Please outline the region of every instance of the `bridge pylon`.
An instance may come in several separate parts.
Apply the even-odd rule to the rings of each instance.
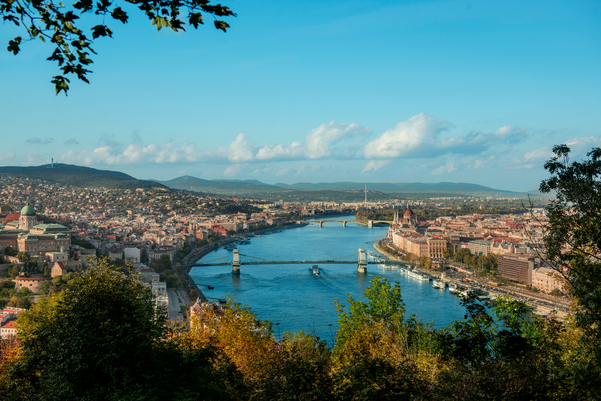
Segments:
[[[368,220],[368,224],[367,226],[368,228],[372,228],[373,226],[373,220]]]
[[[366,253],[365,249],[360,248],[359,251],[358,266],[357,271],[360,273],[367,273],[367,266]]]
[[[239,251],[240,250],[237,249],[233,250],[232,270],[232,274],[240,274],[240,268],[241,264],[239,256]]]
[[[321,228],[322,227],[322,223],[324,222],[320,221],[319,222],[319,227]]]
[[[341,223],[343,223],[343,227],[346,227],[346,220],[345,220]]]

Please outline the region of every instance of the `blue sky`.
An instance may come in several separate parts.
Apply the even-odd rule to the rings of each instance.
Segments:
[[[567,143],[578,160],[593,146],[601,146],[601,7],[598,1],[290,1],[233,2],[223,1],[239,16],[227,19],[232,28],[226,33],[213,29],[210,16],[207,25],[181,33],[156,29],[130,6],[130,24],[111,23],[114,39],[97,39],[90,85],[73,81],[68,97],[55,95],[50,79],[58,73],[55,65],[45,60],[53,49],[36,41],[23,44],[20,55],[0,51],[0,69],[3,93],[0,99],[0,165],[38,165],[54,161],[122,171],[139,178],[170,179],[184,174],[204,178],[257,179],[267,183],[312,181],[401,182],[471,182],[502,189],[533,190],[546,175],[543,166],[554,144]],[[0,41],[5,43],[20,32],[5,23],[0,30]],[[83,20],[87,25],[101,22],[93,16]]]

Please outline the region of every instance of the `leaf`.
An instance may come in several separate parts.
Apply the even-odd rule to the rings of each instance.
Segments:
[[[70,80],[62,76],[54,76],[51,82],[55,84],[55,88],[56,94],[57,96],[63,90],[66,96],[69,88],[68,83]]]
[[[215,20],[214,22],[215,28],[222,30],[225,32],[226,32],[226,28],[227,28],[231,27],[224,21]]]
[[[189,16],[189,23],[197,29],[199,24],[204,24],[202,14],[200,13],[191,13]]]
[[[13,40],[9,41],[9,43],[8,48],[7,46],[8,51],[12,51],[15,56],[20,50],[19,44],[20,44],[22,39],[21,37],[17,37]]]

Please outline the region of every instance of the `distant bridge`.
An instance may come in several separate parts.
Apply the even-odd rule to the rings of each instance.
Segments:
[[[300,222],[319,224],[320,228],[325,223],[329,223],[333,222],[338,223],[342,223],[343,227],[346,227],[347,222],[348,223],[355,222],[359,224],[366,224],[363,222],[355,219],[353,220],[305,220]],[[383,223],[391,225],[393,224],[393,221],[383,220],[368,220],[367,225],[367,227],[371,228],[375,224],[379,223]]]
[[[385,259],[379,262],[367,260],[365,249],[359,249],[358,253],[353,254],[326,260],[273,260],[246,255],[240,254],[239,250],[235,249],[232,254],[222,257],[206,261],[202,261],[197,263],[183,266],[189,269],[193,267],[216,266],[222,266],[231,265],[233,274],[240,274],[240,266],[245,265],[265,265],[288,264],[307,264],[311,265],[330,264],[356,264],[358,273],[366,273],[368,264],[388,265],[395,266],[407,264],[406,262],[394,261]]]

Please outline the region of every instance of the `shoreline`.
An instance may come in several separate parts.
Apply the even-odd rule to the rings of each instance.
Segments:
[[[552,302],[554,300],[544,300],[553,305],[553,307],[536,304],[535,301],[542,301],[534,294],[529,294],[521,291],[517,292],[511,291],[513,287],[507,287],[505,292],[499,288],[492,289],[488,288],[486,290],[488,293],[488,297],[495,296],[509,295],[512,299],[524,302],[530,307],[534,308],[533,312],[536,311],[547,314],[554,310],[558,317],[564,317],[568,313],[556,309],[566,307],[560,301]],[[381,243],[383,239],[380,239],[373,244],[374,249],[383,255],[393,260],[401,261],[401,259],[387,252]],[[440,272],[434,272],[438,274],[438,278],[451,283],[462,286],[473,287],[468,283],[453,279],[448,277],[440,278]],[[431,270],[418,269],[414,266],[413,269],[427,274],[431,276],[435,276]],[[524,301],[519,298],[520,296],[524,298],[528,298],[528,300]]]

